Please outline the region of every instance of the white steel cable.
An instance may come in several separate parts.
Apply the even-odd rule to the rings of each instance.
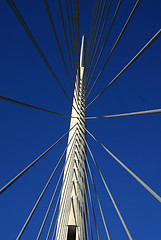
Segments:
[[[90,149],[88,144],[86,142],[87,146],[87,147],[94,163],[97,168],[98,171],[104,184],[107,191],[112,202],[117,213],[124,228],[127,234],[129,239],[132,240],[133,240],[133,239],[128,229],[122,216],[119,210],[113,197],[107,185],[101,172],[92,153]]]
[[[102,208],[100,202],[96,188],[93,178],[89,164],[87,158],[86,159],[87,164],[91,179],[95,192],[96,196],[100,211],[104,226],[108,240],[110,240],[111,239],[109,233],[106,222],[104,216]],[[88,148],[88,145],[87,146]]]
[[[40,48],[34,37],[31,32],[24,20],[17,8],[15,4],[12,0],[6,0],[13,11],[21,24],[24,29],[31,40],[36,49],[46,65],[56,81],[59,86],[70,103],[74,108],[76,111],[77,113],[77,110],[73,105],[71,101],[63,87],[57,77],[50,65],[41,49]]]
[[[100,142],[85,128],[85,129],[94,140],[105,149],[105,151],[109,153],[113,158],[114,159],[124,168],[127,172],[141,184],[146,190],[150,193],[161,203],[161,197],[156,193],[145,183],[134,173],[124,164],[112,153]]]
[[[29,104],[19,101],[17,101],[17,100],[2,96],[0,96],[0,100],[7,102],[8,102],[22,106],[30,108],[41,111],[53,114],[62,116],[70,118],[77,118],[75,117],[59,113],[49,110],[42,108]]]
[[[142,111],[127,113],[118,114],[110,115],[101,116],[89,117],[85,117],[85,119],[93,119],[108,118],[121,117],[130,116],[143,115],[148,114],[152,114],[161,113],[161,109],[153,109],[155,110],[150,110]]]
[[[111,31],[116,18],[122,2],[122,0],[119,0],[119,3],[118,4],[115,12],[110,26],[104,42],[98,57],[95,65],[91,76],[86,90],[87,90],[92,79],[95,71],[99,62],[99,61],[101,57],[106,44]],[[88,93],[87,97],[88,99],[88,95],[89,95]]]
[[[9,187],[17,180],[28,170],[36,163],[48,152],[62,139],[78,124],[76,124],[68,131],[60,138],[52,145],[44,152],[37,158],[24,169],[11,180],[4,186],[0,189],[0,194],[1,194]]]
[[[114,51],[118,43],[127,27],[130,22],[130,21],[136,10],[139,5],[140,1],[141,0],[138,0],[135,5],[130,14],[126,22],[119,35],[108,57],[106,60],[106,61],[98,75],[90,90],[86,99],[88,98],[90,94],[98,80],[102,73],[109,60],[112,55],[112,54]]]
[[[55,190],[53,194],[47,210],[41,226],[37,237],[36,240],[39,240],[41,234],[45,223],[49,213],[51,207],[54,199],[55,197],[55,195],[59,186],[61,179],[63,175],[64,170],[66,165],[66,161],[62,170],[56,186]],[[69,153],[68,156],[70,155],[70,151]],[[71,146],[71,149],[70,150],[73,148]],[[73,137],[75,134],[74,132],[74,134]],[[73,141],[73,143],[72,146],[74,143]],[[75,131],[76,133],[76,130]]]
[[[89,195],[90,203],[91,206],[94,219],[95,227],[96,228],[97,240],[100,240],[98,229],[96,219],[94,208],[91,194],[88,180],[87,176],[86,175],[86,179],[88,191]]]
[[[145,50],[149,48],[148,47],[161,35],[161,28],[149,41],[134,57],[132,59],[117,75],[104,89],[105,90],[101,91],[101,93],[96,96],[88,105],[86,108],[87,108],[101,96],[115,81],[129,68],[131,64],[135,62],[135,59],[136,61],[138,57],[142,55]]]
[[[65,149],[58,162],[55,168],[49,178],[40,195],[34,206],[31,211],[28,217],[20,231],[19,235],[17,236],[16,240],[19,240],[22,236],[28,224],[36,209],[39,203],[45,192],[53,177],[58,167],[62,160],[64,155],[65,155],[67,149],[71,141],[70,141]],[[75,135],[71,136],[73,137]],[[71,139],[72,141],[72,137]]]

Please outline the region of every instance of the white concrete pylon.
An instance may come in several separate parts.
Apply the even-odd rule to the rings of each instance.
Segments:
[[[83,79],[85,58],[85,37],[83,34],[82,39],[80,55],[80,69],[77,70],[77,72],[74,95],[75,93],[75,100],[73,97],[73,106],[71,115],[78,118],[71,118],[70,128],[77,124],[76,128],[74,128],[69,134],[68,143],[75,133],[75,137],[73,138],[69,148],[67,150],[66,165],[64,171],[63,186],[61,196],[57,226],[56,236],[56,240],[87,240],[87,222],[86,197],[86,181],[85,172],[86,165],[85,163],[86,147],[84,139],[86,139],[86,134],[79,125],[83,125],[85,127],[86,123],[85,116],[85,109],[86,105],[85,100],[86,95],[85,90],[85,80]]]

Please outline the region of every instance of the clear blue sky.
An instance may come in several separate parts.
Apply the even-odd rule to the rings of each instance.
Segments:
[[[71,106],[57,84],[6,1],[0,1],[0,27],[1,31],[0,44],[0,95],[65,114],[70,115],[71,111]],[[0,101],[0,188],[5,184],[51,145],[69,129],[70,119],[45,113]],[[98,139],[155,191],[161,196],[161,114],[108,119],[87,120],[87,127]],[[161,36],[152,45],[95,103],[88,108],[86,116],[97,116],[161,108]],[[108,185],[129,229],[134,240],[161,240],[161,204],[141,186],[104,151],[91,137],[87,136],[88,142]],[[67,141],[66,137],[22,177],[0,196],[0,239],[5,240],[15,239],[50,175],[65,148]],[[120,71],[152,37],[161,27],[161,0],[142,0],[139,6],[110,60],[89,98],[87,104],[91,101]],[[72,96],[70,88],[56,43],[43,1],[32,0],[28,1],[14,0],[15,3],[64,88],[72,101]],[[114,240],[124,240],[128,239],[89,155],[88,154],[96,185],[111,237]],[[93,79],[96,78],[136,1],[123,0],[120,9],[103,54]],[[23,235],[22,239],[26,240],[35,239],[61,170],[62,164]],[[80,33],[86,35],[88,39],[94,0],[80,0]],[[49,1],[49,2],[57,32],[67,65],[71,76],[70,68],[57,1]],[[93,190],[92,194],[95,205],[100,239],[107,239]],[[103,37],[102,44],[106,35],[118,1],[114,0]],[[41,239],[45,239],[51,216],[51,212]],[[63,12],[65,9],[65,1],[62,0]],[[94,239],[96,239],[95,229],[93,224]],[[54,211],[55,200],[52,211]]]

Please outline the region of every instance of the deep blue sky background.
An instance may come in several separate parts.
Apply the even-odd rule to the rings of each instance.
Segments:
[[[55,111],[70,115],[71,111],[71,106],[57,84],[12,11],[6,1],[0,1],[0,27],[1,31],[0,44],[0,94],[24,102]],[[5,184],[20,171],[44,151],[69,129],[70,119],[56,116],[4,102],[0,102],[0,160],[1,164],[0,171],[0,187]],[[156,192],[161,196],[161,158],[160,154],[161,144],[161,114],[138,116],[110,119],[88,120],[87,127],[97,138]],[[161,37],[152,44],[152,45],[95,103],[88,108],[87,116],[95,116],[154,109],[161,108]],[[88,142],[128,227],[134,240],[156,240],[161,239],[161,210],[160,203],[156,200],[112,159],[94,140],[87,136]],[[53,169],[66,146],[67,137],[62,141],[20,179],[0,196],[0,239],[5,240],[15,239]],[[149,40],[161,27],[161,0],[143,0],[140,4],[130,23],[95,88],[88,99],[88,103],[99,93]],[[28,1],[14,0],[16,5],[55,72],[71,99],[72,95],[61,59],[43,1],[32,0]],[[95,168],[89,156],[91,166],[111,237],[111,239],[123,240],[128,239]],[[104,52],[94,77],[98,74],[136,1],[123,0],[117,17]],[[23,240],[35,239],[61,170],[61,165],[23,236]],[[81,35],[85,34],[88,38],[94,0],[80,0],[80,25]],[[49,1],[57,32],[69,71],[70,69],[57,1]],[[94,194],[92,190],[96,210],[98,226],[100,233],[100,239],[106,239],[105,232]],[[103,38],[104,40],[118,1],[114,0]],[[50,214],[42,236],[44,240],[51,218]],[[65,1],[62,1],[64,14],[66,19],[65,8]],[[95,231],[93,226],[94,239],[96,239]]]

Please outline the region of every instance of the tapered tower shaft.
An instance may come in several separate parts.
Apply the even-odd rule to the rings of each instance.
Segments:
[[[87,240],[87,221],[86,200],[87,196],[86,191],[86,148],[85,144],[86,134],[84,130],[83,125],[85,127],[86,123],[85,118],[85,105],[86,107],[85,98],[86,95],[85,90],[85,81],[83,77],[84,72],[85,52],[85,36],[82,36],[82,39],[80,55],[80,66],[77,70],[76,80],[74,93],[72,113],[71,116],[76,118],[71,118],[70,127],[71,128],[76,125],[73,129],[69,134],[68,141],[70,144],[67,150],[66,159],[66,163],[64,171],[63,183],[57,224],[56,240]]]

